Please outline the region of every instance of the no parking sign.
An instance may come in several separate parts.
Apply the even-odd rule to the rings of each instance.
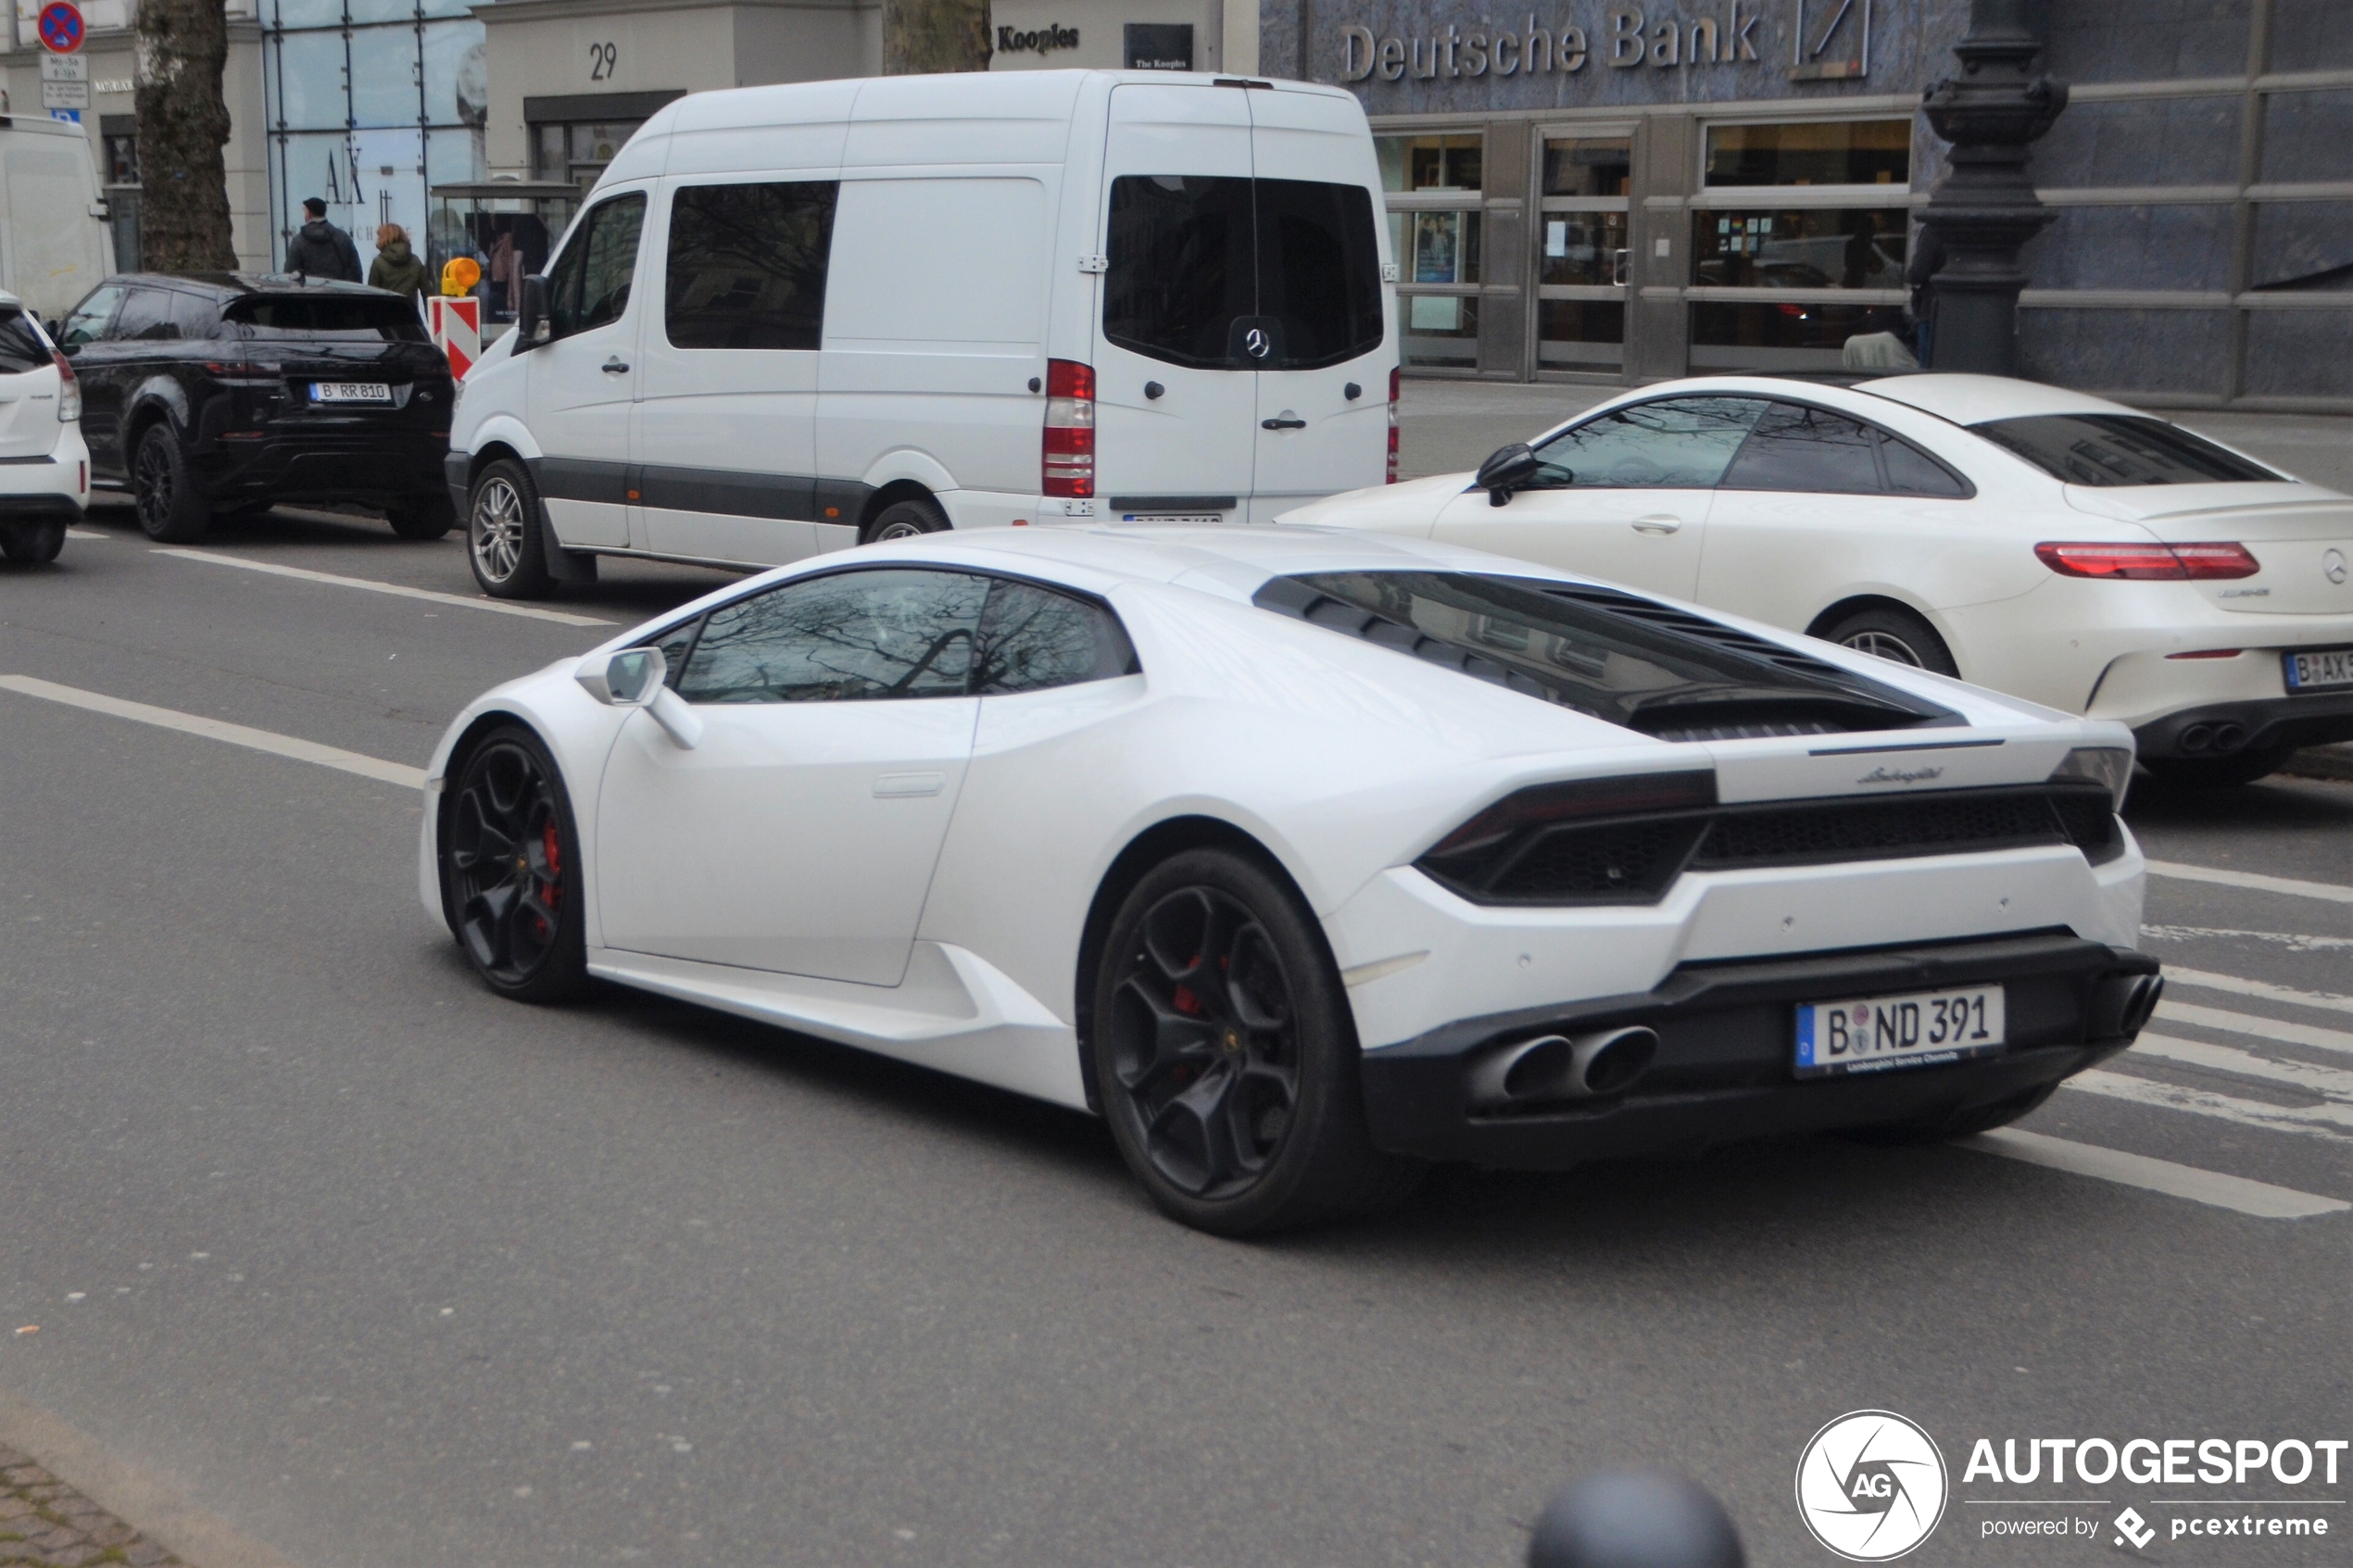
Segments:
[[[76,52],[82,47],[85,34],[84,19],[79,6],[70,0],[53,0],[39,12],[38,31],[43,45],[52,53],[69,54]]]

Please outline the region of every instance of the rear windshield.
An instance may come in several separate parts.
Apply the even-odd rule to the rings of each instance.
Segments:
[[[50,351],[36,327],[23,311],[10,307],[0,307],[0,374],[18,374],[48,367],[52,362]]]
[[[303,338],[345,341],[427,342],[431,341],[416,310],[404,300],[361,296],[300,295],[248,297],[228,306],[223,317],[243,338],[258,339]]]
[[[2284,477],[2168,421],[2145,416],[2084,414],[2042,416],[1998,420],[1969,427],[2064,483],[2096,487],[2244,482],[2284,482]]]
[[[1121,176],[1112,182],[1104,313],[1105,336],[1125,348],[1166,362],[1203,368],[1308,369],[1337,364],[1377,349],[1384,336],[1377,235],[1370,195],[1363,187],[1315,182],[1189,176]]]
[[[1698,740],[1898,728],[1954,721],[1946,710],[1772,644],[1611,588],[1462,572],[1389,571],[1302,575],[1271,580],[1253,597],[1263,607],[1663,739]]]

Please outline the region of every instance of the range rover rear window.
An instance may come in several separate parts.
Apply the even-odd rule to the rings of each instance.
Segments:
[[[431,342],[416,309],[405,301],[357,295],[254,296],[232,302],[223,316],[241,337],[258,339],[305,338],[346,341]]]
[[[1991,421],[1969,427],[2064,483],[2095,488],[2179,483],[2284,482],[2284,477],[2180,427],[2145,416],[2081,414],[2028,417]]]
[[[1934,704],[1799,653],[1629,596],[1532,579],[1461,572],[1390,571],[1314,574],[1272,579],[1253,596],[1256,604],[1666,741],[1714,740],[1870,731],[1959,723],[1958,716]],[[1618,601],[1661,614],[1630,613]]]

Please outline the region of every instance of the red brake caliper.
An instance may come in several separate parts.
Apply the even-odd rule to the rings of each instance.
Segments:
[[[547,867],[547,884],[545,901],[550,909],[560,908],[561,888],[560,884],[561,868],[559,833],[551,820],[543,830],[543,846]]]

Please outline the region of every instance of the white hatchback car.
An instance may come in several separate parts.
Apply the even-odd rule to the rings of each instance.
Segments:
[[[1648,386],[1613,399],[1522,446],[1505,447],[1479,470],[1342,495],[1285,514],[1280,521],[1365,529],[1476,546],[1730,611],[2132,728],[2151,772],[2187,784],[2236,784],[2275,770],[2295,747],[2353,738],[2353,498],[2296,479],[2171,422],[2082,394],[2003,378],[1924,372],[1838,383],[1776,377],[1709,377]]]
[[[80,431],[81,396],[74,372],[35,318],[15,295],[0,292],[0,554],[13,563],[39,563],[54,560],[61,551],[68,526],[81,520],[88,498],[88,455]]]

